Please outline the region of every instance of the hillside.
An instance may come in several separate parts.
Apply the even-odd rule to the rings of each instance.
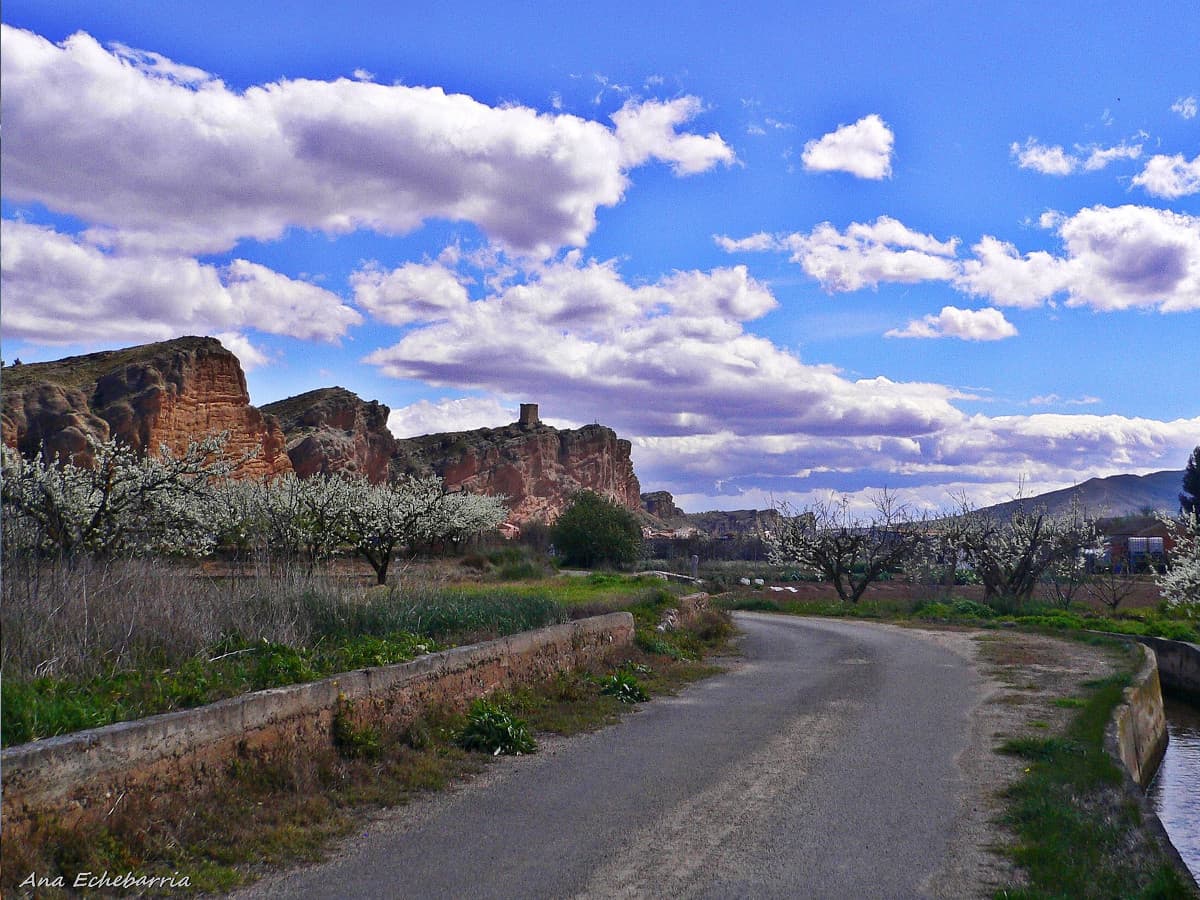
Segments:
[[[376,484],[390,477],[393,457],[397,451],[397,442],[387,427],[388,407],[376,401],[364,401],[352,392],[340,386],[315,390],[262,406],[263,412],[277,419],[286,437],[286,449],[294,470],[301,477],[342,472],[362,474]]]
[[[1069,511],[1073,498],[1077,498],[1086,514],[1095,518],[1108,518],[1141,514],[1147,511],[1178,512],[1178,496],[1182,487],[1183,470],[1169,470],[1143,476],[1131,475],[1120,475],[1091,479],[1073,487],[1050,492],[1019,501],[1011,501],[995,505],[987,509],[1002,516],[1010,513],[1020,503],[1044,506],[1052,514],[1061,514]]]

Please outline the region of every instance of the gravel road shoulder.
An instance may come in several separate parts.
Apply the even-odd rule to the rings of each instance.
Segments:
[[[1125,661],[1123,651],[1033,634],[999,631],[910,629],[915,633],[970,660],[980,679],[978,700],[970,715],[969,745],[956,759],[965,787],[953,828],[954,836],[943,864],[923,886],[929,895],[937,898],[990,897],[1000,887],[1022,883],[1022,872],[999,850],[1014,839],[997,821],[1003,810],[1002,791],[1020,777],[1025,763],[1017,757],[997,753],[996,748],[1010,738],[1062,734],[1075,711],[1058,705],[1054,701],[1081,696],[1086,682],[1114,675]]]

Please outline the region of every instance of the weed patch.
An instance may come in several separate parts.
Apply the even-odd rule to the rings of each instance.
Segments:
[[[615,698],[622,703],[636,703],[647,702],[650,697],[635,675],[619,672],[608,676],[602,680],[600,689],[601,693]]]
[[[529,732],[528,725],[496,703],[480,698],[473,703],[467,717],[467,723],[458,739],[459,745],[468,750],[496,755],[519,755],[537,752],[537,743]]]
[[[4,721],[3,742],[7,746],[169,711],[199,706],[250,691],[311,681],[349,670],[408,661],[437,646],[429,640],[410,633],[395,632],[382,637],[362,635],[305,649],[268,642],[249,644],[238,638],[225,639],[203,655],[171,668],[118,671],[89,678],[46,677],[25,681],[6,677],[0,691],[0,716]]]

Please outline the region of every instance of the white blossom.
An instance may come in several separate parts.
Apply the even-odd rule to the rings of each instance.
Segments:
[[[1169,606],[1193,615],[1200,613],[1200,520],[1194,511],[1188,515],[1165,520],[1175,544],[1170,555],[1170,564],[1165,570],[1158,573],[1156,579],[1162,595]]]

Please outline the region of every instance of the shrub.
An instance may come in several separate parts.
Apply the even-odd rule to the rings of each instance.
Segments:
[[[963,599],[958,599],[953,602],[953,609],[956,614],[963,616],[977,618],[992,618],[995,614],[991,607],[971,600]]]
[[[641,528],[630,511],[592,491],[582,491],[575,495],[570,504],[554,523],[550,534],[567,565],[577,565],[589,568],[596,565],[625,565],[634,562],[640,554],[642,543]]]
[[[665,656],[677,660],[683,657],[683,653],[677,648],[658,635],[653,632],[646,632],[639,629],[635,636],[635,643],[637,647],[650,654]]]
[[[953,613],[953,609],[947,604],[939,602],[924,603],[915,613],[919,618],[926,619],[949,619]]]
[[[505,563],[499,570],[498,575],[501,580],[507,581],[528,580],[541,577],[545,574],[542,567],[531,561]]]

